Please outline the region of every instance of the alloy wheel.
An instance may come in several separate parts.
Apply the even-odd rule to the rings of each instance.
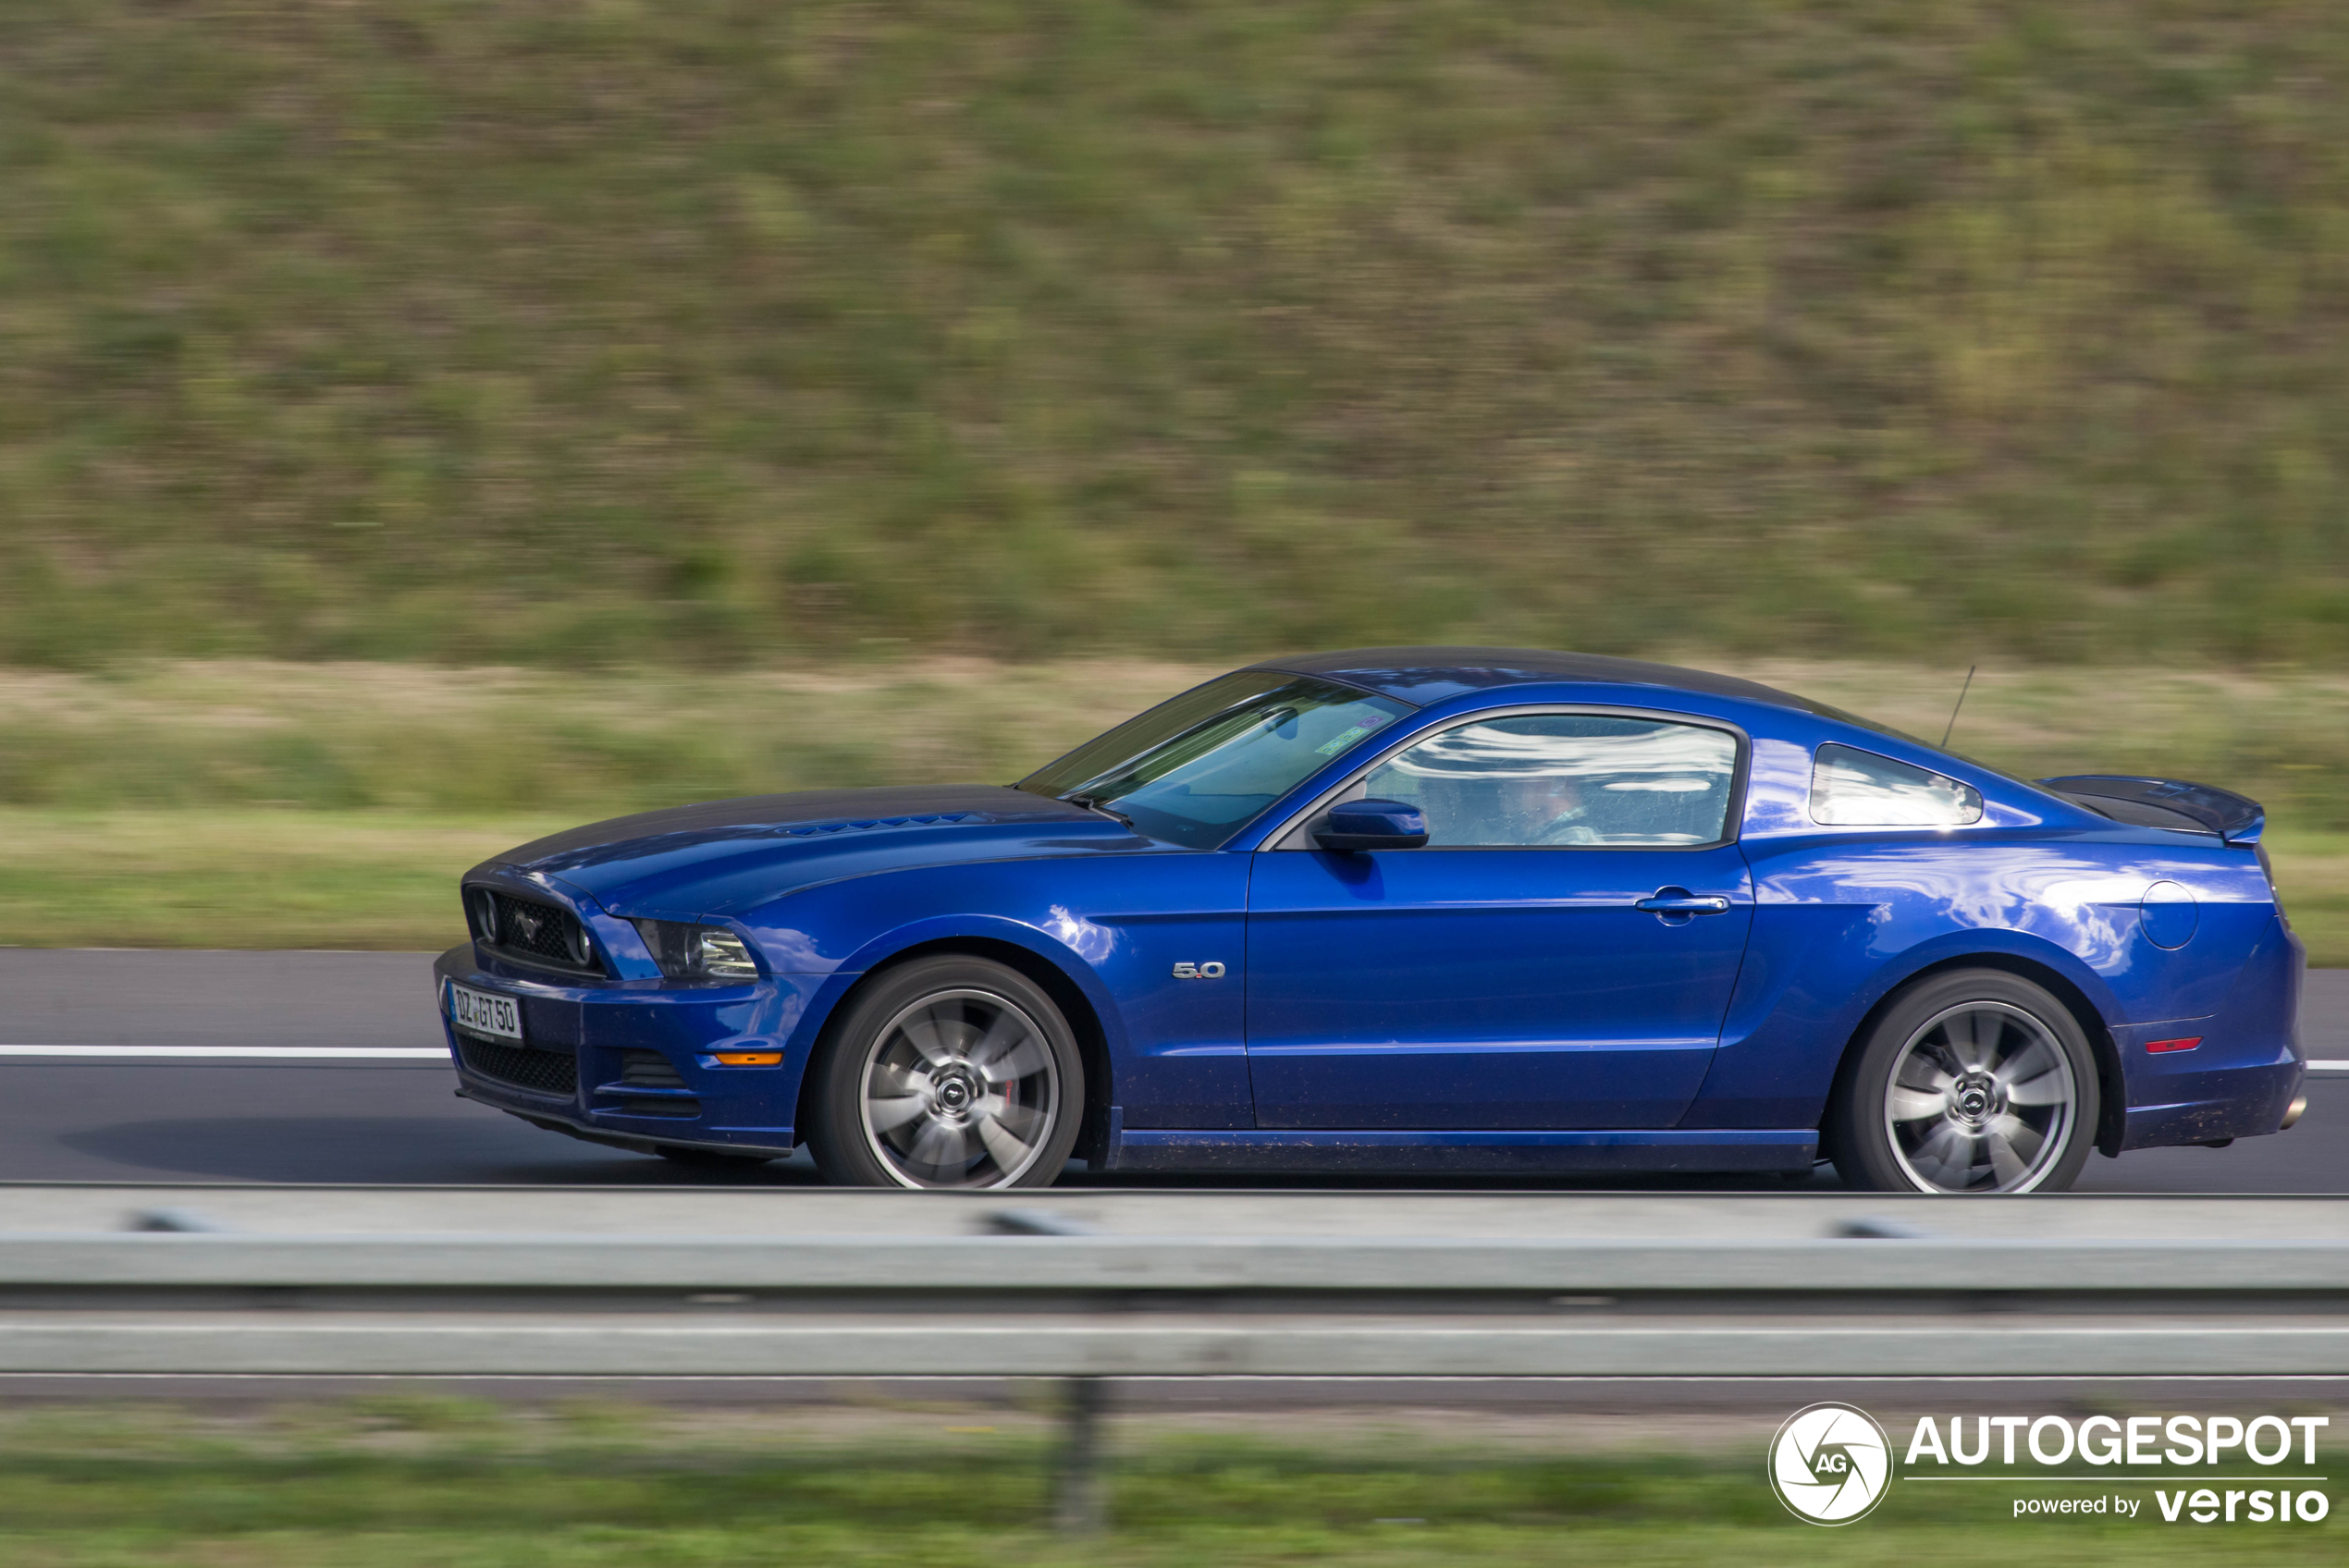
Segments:
[[[906,1186],[982,1188],[1010,1185],[1035,1165],[1061,1113],[1062,1089],[1056,1060],[1036,1022],[1003,997],[978,989],[956,988],[925,996],[904,1009],[877,1035],[860,1076],[858,1100],[866,1145],[892,1179]]]
[[[1887,1084],[1884,1115],[1891,1150],[1903,1174],[1920,1190],[1943,1193],[2021,1193],[2040,1185],[2062,1160],[2078,1110],[2079,1088],[2070,1059],[2048,1026],[2022,1008],[1987,1000],[1962,1003],[1937,1014],[1913,1032],[1896,1058]]]

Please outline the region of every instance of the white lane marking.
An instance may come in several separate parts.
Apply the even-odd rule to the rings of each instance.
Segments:
[[[132,1047],[74,1045],[0,1045],[0,1057],[60,1057],[129,1060],[192,1059],[332,1060],[449,1060],[449,1052],[444,1047]]]
[[[2349,1073],[2349,1060],[2310,1060],[2304,1064],[2309,1072],[2341,1072]]]

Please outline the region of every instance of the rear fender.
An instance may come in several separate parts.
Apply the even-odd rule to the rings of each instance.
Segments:
[[[2011,929],[1977,928],[1945,932],[1903,949],[1854,978],[1840,964],[1814,962],[1814,944],[1796,940],[1782,953],[1750,951],[1716,1057],[1699,1096],[1679,1125],[1685,1128],[1817,1125],[1847,1053],[1894,992],[1925,974],[1971,964],[2004,968],[2048,985],[2072,1010],[2099,1054],[2100,1080],[2113,1071],[2109,1023],[2121,1010],[2109,986],[2074,955],[2044,937]],[[1816,914],[1831,925],[1865,920],[1864,912],[1818,909]],[[1851,933],[1829,929],[1817,933],[1817,945],[1832,945]]]

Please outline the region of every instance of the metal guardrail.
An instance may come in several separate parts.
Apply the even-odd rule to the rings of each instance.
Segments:
[[[105,1235],[0,1235],[0,1372],[1140,1376],[1220,1374],[1387,1376],[1899,1375],[1919,1369],[2004,1375],[2349,1374],[2349,1245],[2339,1242],[1847,1238],[1679,1244],[1605,1240],[1133,1236],[1027,1233],[912,1238],[245,1234],[191,1230],[183,1215],[175,1230]]]
[[[1101,1292],[1289,1292],[1326,1294],[1605,1292],[1852,1295],[1925,1292],[1940,1298],[2113,1292],[2235,1296],[2247,1292],[2349,1292],[2349,1243],[2331,1240],[2050,1240],[1914,1236],[1687,1243],[1569,1239],[1322,1238],[1039,1234],[850,1238],[834,1235],[732,1237],[487,1235],[476,1233],[259,1235],[201,1227],[181,1221],[122,1235],[0,1234],[0,1287],[334,1289],[357,1287],[549,1292],[646,1291]]]
[[[1463,1205],[1369,1194],[1270,1200],[1337,1233],[1265,1233],[1266,1195],[1091,1197],[1058,1207],[1015,1208],[905,1196],[772,1194],[773,1215],[814,1224],[899,1219],[890,1231],[683,1235],[615,1230],[609,1203],[588,1230],[512,1234],[418,1230],[408,1220],[455,1218],[477,1194],[416,1194],[400,1229],[312,1234],[237,1229],[237,1214],[282,1225],[289,1204],[353,1207],[350,1194],[212,1193],[227,1218],[176,1206],[131,1212],[129,1231],[20,1230],[0,1236],[0,1373],[506,1376],[987,1376],[1061,1378],[1069,1392],[1055,1514],[1073,1532],[1097,1527],[1102,1511],[1100,1423],[1106,1378],[1248,1374],[1278,1377],[2111,1376],[2349,1374],[2349,1202],[2083,1206],[2077,1199],[1978,1206],[1806,1204],[1537,1196]],[[54,1189],[3,1208],[10,1223],[89,1223],[92,1194]],[[1682,1239],[1556,1232],[1619,1225],[1627,1213],[1649,1217]],[[672,1198],[613,1201],[642,1225]],[[1218,1215],[1256,1234],[1181,1233]],[[1461,1234],[1378,1233],[1452,1219]],[[1130,1227],[1104,1233],[1070,1207]],[[541,1196],[499,1200],[546,1215]],[[941,1234],[941,1218],[983,1232]]]

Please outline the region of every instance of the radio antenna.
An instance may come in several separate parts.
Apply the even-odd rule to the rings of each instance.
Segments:
[[[1954,724],[1967,694],[1973,679],[1978,666],[1970,665],[1962,691],[1950,717],[1939,749],[1946,750],[1954,728]]]

